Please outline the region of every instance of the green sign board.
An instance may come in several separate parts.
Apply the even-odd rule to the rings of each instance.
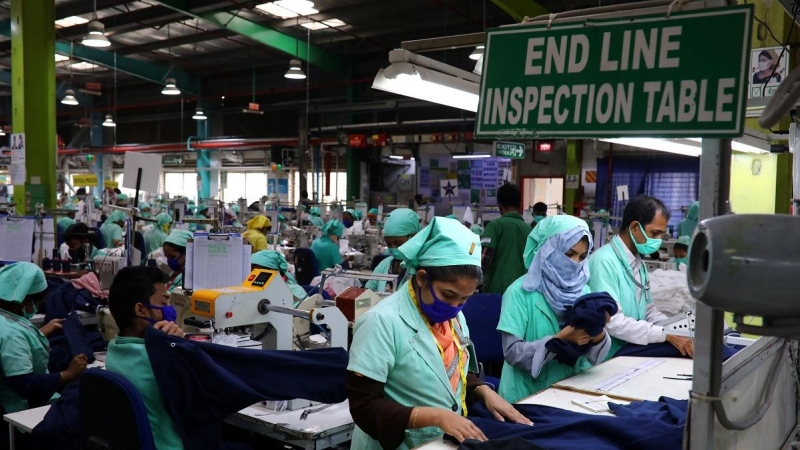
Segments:
[[[493,146],[495,155],[497,157],[515,159],[524,159],[525,155],[525,144],[513,142],[495,141]]]
[[[653,137],[735,137],[743,135],[753,8],[751,4],[672,13],[668,19],[666,13],[605,19],[557,20],[550,25],[512,26],[488,31],[476,127],[476,138],[504,138]]]
[[[165,165],[182,165],[183,163],[183,156],[177,155],[166,155],[162,156],[162,164]]]

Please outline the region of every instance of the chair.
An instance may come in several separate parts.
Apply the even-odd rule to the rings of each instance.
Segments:
[[[140,393],[132,383],[122,376],[105,370],[93,368],[86,371],[80,378],[79,404],[85,448],[89,450],[156,450],[145,406]]]
[[[297,248],[294,253],[295,277],[299,285],[310,285],[313,279],[320,274],[318,263],[314,252],[309,248]]]
[[[462,311],[470,331],[470,337],[474,345],[478,360],[484,367],[489,366],[493,368],[502,367],[504,358],[501,334],[496,329],[499,322],[502,302],[502,296],[498,294],[475,294],[466,302]],[[499,378],[484,375],[483,379],[497,389],[500,382]],[[493,372],[499,375],[499,369]]]
[[[372,259],[371,266],[371,270],[375,270],[380,263],[387,258],[391,257],[391,255],[381,254],[377,255],[375,255]]]
[[[302,285],[301,286],[306,292],[309,297],[319,293],[323,299],[327,300],[331,300],[330,296],[326,290],[320,290],[318,286]]]

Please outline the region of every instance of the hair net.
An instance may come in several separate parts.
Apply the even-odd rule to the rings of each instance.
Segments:
[[[17,262],[0,268],[0,299],[7,301],[7,302],[20,303],[29,295],[41,293],[47,289],[47,284],[44,273],[37,265],[29,262]]]
[[[420,228],[419,219],[419,215],[413,210],[406,208],[401,208],[391,211],[386,217],[384,225],[384,235],[392,237],[401,237],[413,235],[419,232]]]
[[[478,237],[456,220],[438,217],[434,217],[430,224],[398,249],[403,254],[407,269],[412,273],[421,267],[437,267],[463,265],[470,265],[481,266],[481,246]]]
[[[315,216],[319,216],[321,215],[321,211],[319,207],[311,207],[309,213],[310,211],[310,214]]]
[[[327,236],[334,235],[338,237],[342,237],[344,233],[344,226],[341,221],[337,220],[331,220],[324,225],[321,230],[323,236]]]
[[[252,248],[252,252],[257,252],[266,249],[268,244],[267,241],[266,236],[259,231],[250,229],[242,233],[242,237],[247,240],[250,244]]]
[[[350,214],[353,218],[354,220],[358,220],[359,218],[359,212],[354,209],[348,209],[344,212]]]
[[[187,241],[193,238],[193,234],[190,232],[185,230],[181,230],[174,229],[170,233],[164,242],[177,246],[185,248],[189,242]]]
[[[67,203],[63,208],[64,210],[69,211],[76,211],[77,209],[75,205],[71,203]]]
[[[296,279],[288,271],[288,264],[282,253],[270,250],[262,250],[252,255],[251,264],[274,270],[279,270],[285,275],[291,284],[297,284]]]
[[[682,236],[677,239],[677,240],[675,244],[678,245],[682,245],[687,247],[688,248],[691,244],[691,237],[689,236]]]
[[[589,277],[588,259],[578,263],[567,257],[566,253],[584,237],[588,237],[588,248],[592,249],[592,239],[588,226],[584,220],[567,215],[550,216],[539,222],[529,235],[524,253],[525,264],[529,268],[522,285],[523,289],[529,292],[538,291],[542,293],[558,317],[563,317],[567,306],[572,306],[582,294]]]
[[[272,224],[271,225],[271,220],[267,217],[263,215],[258,215],[247,222],[247,228],[250,230],[259,230],[265,228],[271,228]]]
[[[125,201],[129,200],[129,196],[123,193],[122,193],[117,195],[117,200],[120,201]]]
[[[379,211],[378,208],[372,208],[368,210],[368,214],[377,215]]]
[[[151,209],[151,205],[149,203],[145,202],[141,202],[140,204],[139,202],[138,208],[142,211],[146,209]]]
[[[114,210],[109,216],[105,222],[106,223],[112,223],[123,222],[125,221],[127,217],[125,213],[121,211],[117,210]]]
[[[450,215],[445,216],[445,218],[451,219],[458,220],[456,216],[454,214],[450,214]]]
[[[172,223],[172,218],[169,214],[163,213],[161,213],[156,216],[157,224],[158,227],[162,227],[165,225]]]

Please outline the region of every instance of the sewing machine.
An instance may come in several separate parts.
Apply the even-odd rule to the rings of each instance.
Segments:
[[[94,257],[94,266],[97,274],[101,289],[109,289],[117,273],[123,268],[127,266],[127,258],[124,256],[99,255]]]

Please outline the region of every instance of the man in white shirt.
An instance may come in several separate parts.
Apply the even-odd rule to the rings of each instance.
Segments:
[[[619,303],[619,311],[605,328],[612,338],[612,347],[609,355],[613,356],[625,343],[644,345],[668,342],[679,350],[682,355],[693,357],[693,341],[688,338],[665,334],[664,328],[655,324],[667,318],[653,303],[649,285],[649,276],[646,266],[642,260],[642,255],[648,255],[658,251],[661,245],[662,237],[666,232],[669,218],[669,211],[661,201],[650,196],[642,195],[630,201],[624,211],[620,233],[589,258],[590,279],[588,284],[592,292],[607,292]]]

